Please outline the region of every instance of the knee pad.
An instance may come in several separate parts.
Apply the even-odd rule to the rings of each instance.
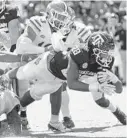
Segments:
[[[102,97],[102,98],[95,101],[98,105],[104,108],[108,107],[110,103],[109,100],[104,97]]]

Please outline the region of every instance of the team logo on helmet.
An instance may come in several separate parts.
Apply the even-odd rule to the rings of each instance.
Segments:
[[[109,67],[111,63],[113,60],[113,56],[115,45],[112,37],[106,33],[104,32],[97,32],[93,33],[90,37],[88,41],[88,46],[90,53],[91,51],[91,56],[93,60],[97,62],[100,66],[107,67]]]

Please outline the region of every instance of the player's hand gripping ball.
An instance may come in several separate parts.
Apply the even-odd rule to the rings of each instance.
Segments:
[[[116,88],[114,84],[113,83],[112,75],[113,77],[114,75],[112,72],[108,71],[105,69],[102,70],[97,73],[97,79],[99,83],[101,88],[102,88],[104,94],[105,93],[109,95],[111,95],[115,93],[116,92]]]

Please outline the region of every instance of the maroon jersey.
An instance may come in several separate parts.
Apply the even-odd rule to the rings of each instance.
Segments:
[[[62,70],[67,69],[68,63],[68,56],[62,52],[61,51],[59,52],[55,52],[55,50],[52,54],[52,59],[50,61],[50,66],[49,70],[52,74],[60,79],[65,80],[66,80],[66,77],[63,75]]]
[[[92,76],[99,71],[100,71],[105,67],[102,67],[95,62],[92,62],[92,59],[90,57],[89,52],[84,49],[80,48],[73,48],[70,53],[70,55],[73,61],[77,64],[79,71],[79,76],[85,75]],[[107,69],[111,70],[114,60],[114,58]]]

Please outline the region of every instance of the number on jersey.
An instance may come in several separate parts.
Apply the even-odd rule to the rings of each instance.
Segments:
[[[82,51],[78,48],[73,48],[72,51],[73,54],[76,55],[80,53]]]

